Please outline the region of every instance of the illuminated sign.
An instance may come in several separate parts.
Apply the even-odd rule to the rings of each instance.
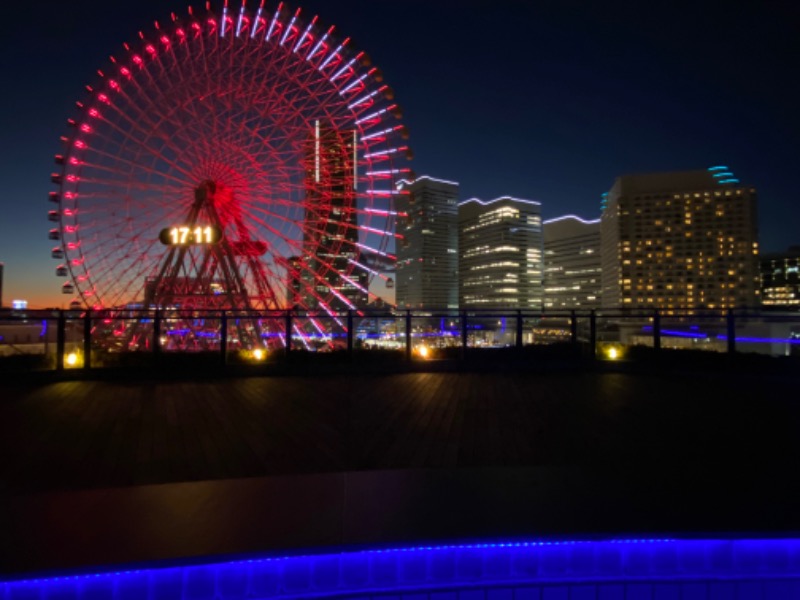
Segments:
[[[159,234],[159,239],[162,244],[167,245],[202,245],[215,244],[221,241],[222,237],[222,232],[220,228],[213,226],[176,226],[174,227],[162,229]]]

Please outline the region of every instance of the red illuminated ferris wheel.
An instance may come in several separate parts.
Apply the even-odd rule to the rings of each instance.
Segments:
[[[261,5],[209,7],[159,24],[149,33],[142,33],[101,71],[72,120],[52,179],[59,189],[51,193],[53,257],[63,260],[55,272],[68,279],[62,289],[83,307],[110,309],[126,307],[264,311],[289,308],[329,315],[363,308],[370,299],[369,282],[380,273],[375,264],[393,260],[396,181],[406,175],[409,155],[399,111],[378,70],[332,27],[322,28],[316,16],[308,20],[301,10],[262,0]]]

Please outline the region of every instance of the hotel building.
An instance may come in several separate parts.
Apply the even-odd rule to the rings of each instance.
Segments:
[[[544,258],[544,308],[548,310],[588,310],[600,308],[601,282],[601,268],[600,219],[592,220],[585,220],[573,215],[567,215],[543,222]]]
[[[759,293],[756,189],[740,184],[727,167],[718,166],[705,170],[620,176],[607,195],[607,205],[601,217],[602,308],[660,309],[667,312],[679,309],[714,310],[759,306]]]
[[[800,246],[794,246],[782,253],[766,254],[761,257],[760,264],[762,305],[771,309],[783,309],[796,310],[800,309]]]
[[[508,197],[485,201],[475,198],[459,203],[459,304],[462,309],[486,308],[541,309],[543,292],[542,283],[542,227],[540,203]]]
[[[458,309],[458,183],[422,176],[412,181],[400,181],[400,188],[411,192],[398,196],[396,206],[398,213],[397,229],[396,304],[401,309],[413,308]]]

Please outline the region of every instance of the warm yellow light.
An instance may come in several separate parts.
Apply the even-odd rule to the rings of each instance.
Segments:
[[[255,360],[260,361],[264,359],[266,354],[264,350],[262,349],[255,349],[253,352],[253,356]]]
[[[418,350],[419,355],[423,358],[427,358],[429,356],[430,352],[429,348],[426,346],[420,346]]]
[[[66,362],[68,366],[76,366],[78,363],[78,356],[76,353],[72,352],[66,356]]]
[[[619,356],[619,353],[617,349],[613,347],[612,347],[607,350],[607,354],[608,358],[612,360],[616,360]]]

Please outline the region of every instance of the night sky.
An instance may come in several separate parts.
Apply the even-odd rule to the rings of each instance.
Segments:
[[[541,201],[545,218],[571,213],[597,218],[601,193],[608,190],[618,174],[695,169],[726,164],[743,183],[758,188],[762,251],[777,251],[800,242],[800,204],[797,163],[800,144],[800,5],[788,2],[717,3],[713,2],[599,2],[488,0],[309,0],[297,3],[353,38],[354,46],[368,52],[395,91],[411,134],[415,172],[461,182],[461,198],[509,195]],[[0,196],[0,261],[5,263],[4,303],[24,297],[34,306],[61,306],[71,298],[61,294],[50,253],[47,192],[55,188],[48,181],[65,123],[94,73],[140,29],[150,33],[154,19],[166,21],[171,10],[185,15],[187,0],[71,0],[4,5],[5,26],[0,45],[3,192]]]

